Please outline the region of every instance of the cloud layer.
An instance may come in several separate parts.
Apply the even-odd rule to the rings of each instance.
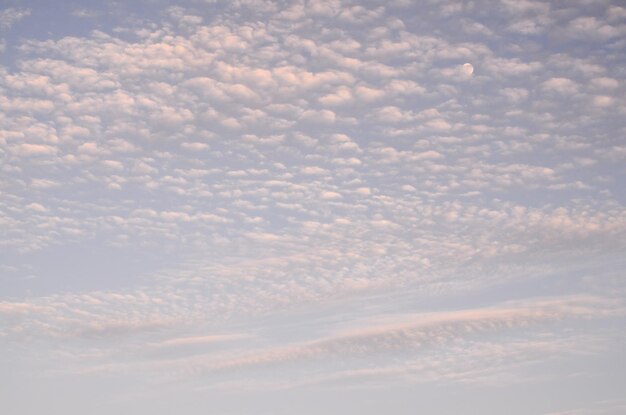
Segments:
[[[614,384],[613,372],[600,363],[623,347],[624,305],[623,253],[626,249],[626,214],[623,185],[626,165],[624,59],[626,9],[619,2],[523,1],[478,2],[288,1],[243,0],[232,2],[159,2],[140,11],[124,5],[47,8],[27,4],[0,10],[0,349],[16,374],[0,376],[20,397],[26,394],[29,376],[42,373],[42,384],[68,378],[131,377],[141,386],[155,381],[163,391],[178,381],[200,394],[222,392],[237,395],[332,388],[428,388],[434,385],[530,385],[576,377]],[[595,407],[602,413],[617,413],[624,404],[607,390],[555,408],[539,398],[536,413],[577,413]],[[142,410],[152,408],[138,386],[131,391]],[[105,388],[97,393],[110,404],[112,393]],[[251,413],[241,407],[224,413]]]

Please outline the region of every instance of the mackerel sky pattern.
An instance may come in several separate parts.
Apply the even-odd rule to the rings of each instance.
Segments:
[[[258,415],[269,414],[624,414],[626,377],[626,87],[626,5],[620,1],[265,0],[52,2],[5,0],[0,3],[0,412],[8,414]]]

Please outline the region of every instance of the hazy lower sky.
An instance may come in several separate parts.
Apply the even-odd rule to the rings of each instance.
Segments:
[[[1,0],[0,5],[0,413],[10,415],[175,415],[452,414],[626,414],[626,55],[626,5],[621,1],[467,1],[213,0],[69,1]]]

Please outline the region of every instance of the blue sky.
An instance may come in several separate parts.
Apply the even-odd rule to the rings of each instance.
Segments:
[[[621,414],[625,412],[626,244],[626,125],[625,78],[626,8],[620,1],[283,1],[251,0],[227,1],[49,2],[4,0],[0,9],[0,398],[2,412],[14,414],[416,414]]]

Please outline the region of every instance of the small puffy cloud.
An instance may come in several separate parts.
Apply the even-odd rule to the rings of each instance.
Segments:
[[[343,105],[349,103],[353,101],[353,95],[350,89],[346,87],[339,87],[332,93],[323,96],[318,99],[320,103],[326,106],[336,106]]]
[[[328,174],[328,170],[321,168],[317,166],[308,166],[301,169],[301,173],[303,174],[310,175],[323,175]]]
[[[102,153],[103,151],[101,147],[96,143],[94,142],[86,142],[79,145],[78,150],[80,153],[90,155],[97,155]]]
[[[300,119],[304,121],[316,123],[327,124],[333,124],[336,120],[336,116],[334,112],[329,110],[306,110],[302,115]]]
[[[524,101],[528,98],[529,94],[529,90],[522,88],[505,88],[501,91],[502,95],[503,95],[513,102],[519,102]]]
[[[431,120],[430,120],[425,123],[425,126],[433,129],[443,131],[449,130],[453,127],[452,126],[449,122],[443,119],[439,118]]]
[[[491,73],[498,76],[511,76],[515,77],[522,76],[527,76],[540,70],[543,66],[541,63],[532,61],[530,62],[525,62],[517,58],[508,58],[490,57],[481,64],[481,68],[485,69]]]
[[[32,188],[39,189],[45,189],[57,187],[61,186],[61,183],[58,182],[53,180],[45,179],[40,179],[34,178],[30,180],[30,185]]]
[[[132,172],[136,174],[144,174],[149,175],[154,174],[158,172],[158,169],[157,169],[149,164],[145,161],[141,160],[136,160],[132,168]]]
[[[606,23],[598,18],[591,16],[584,16],[582,17],[578,17],[570,21],[564,29],[565,33],[572,39],[579,39],[601,41],[605,41],[618,36],[622,35],[626,33],[624,27],[616,27]]]
[[[100,163],[106,168],[112,170],[118,171],[122,171],[124,170],[124,166],[122,162],[115,160],[104,160]]]
[[[208,144],[199,142],[183,142],[182,144],[181,142],[181,147],[187,150],[196,151],[201,151],[206,150],[210,148]]]
[[[342,198],[341,194],[337,192],[331,191],[325,191],[321,193],[320,196],[323,200],[337,200]]]
[[[591,86],[597,89],[613,90],[618,88],[620,86],[620,82],[616,79],[607,77],[598,77],[591,80]]]
[[[544,32],[551,22],[549,18],[544,17],[542,18],[532,18],[519,20],[512,23],[508,28],[509,31],[516,33],[527,35],[536,35],[540,34]]]
[[[31,10],[29,9],[7,8],[9,9],[0,10],[0,30],[6,30],[10,29],[13,25],[31,14]]]
[[[592,105],[596,107],[602,107],[600,108],[608,107],[612,106],[614,104],[615,100],[613,97],[604,95],[597,95],[592,98]]]
[[[59,151],[56,147],[48,145],[40,144],[34,144],[24,143],[16,147],[16,153],[20,155],[27,156],[47,156],[54,155]]]
[[[360,85],[355,88],[355,95],[361,100],[368,102],[376,101],[381,99],[385,97],[385,91],[383,90],[366,86]]]
[[[547,80],[542,83],[542,88],[547,91],[553,91],[562,94],[573,94],[578,91],[578,87],[577,83],[570,79],[566,78],[559,77],[555,77]]]
[[[229,117],[220,121],[221,125],[222,125],[227,128],[233,130],[237,130],[243,127],[242,126],[241,124],[237,119],[233,117]]]
[[[26,206],[26,208],[29,210],[36,212],[43,213],[48,211],[44,206],[38,203],[31,203]]]
[[[618,6],[613,5],[608,8],[606,12],[607,16],[608,21],[617,21],[626,19],[626,8]]]

